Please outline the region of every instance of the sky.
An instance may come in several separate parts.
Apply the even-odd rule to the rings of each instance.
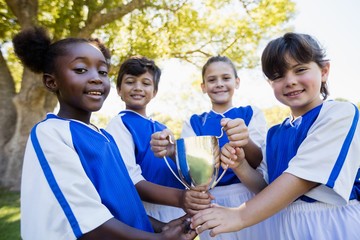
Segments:
[[[330,61],[330,74],[328,79],[328,83],[330,91],[330,99],[340,98],[344,98],[355,103],[360,103],[360,76],[359,72],[360,66],[358,66],[360,54],[360,0],[295,0],[297,12],[295,18],[288,23],[293,26],[295,32],[310,34],[315,37],[326,50],[327,56]],[[169,106],[167,99],[172,98],[181,100],[181,93],[179,93],[179,89],[186,91],[191,87],[191,81],[195,78],[200,78],[200,70],[188,65],[181,64],[174,59],[165,63],[159,64],[162,70],[162,74],[158,93],[156,97],[148,106],[148,114],[154,111],[168,113],[175,115],[180,112],[173,106]],[[282,106],[274,97],[271,89],[263,76],[260,68],[252,70],[240,70],[239,75],[241,80],[240,89],[235,92],[234,99],[234,105],[246,105],[251,104],[263,109],[278,105]],[[124,108],[123,104],[113,88],[100,113],[112,116]],[[210,108],[209,101],[205,95],[196,102],[205,108]]]

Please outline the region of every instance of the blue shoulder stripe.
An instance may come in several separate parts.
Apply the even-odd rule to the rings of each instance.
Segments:
[[[82,231],[81,233],[80,227],[72,211],[70,206],[64,196],[60,189],[59,185],[58,185],[54,176],[47,160],[42,150],[37,137],[36,134],[36,129],[38,125],[37,123],[33,129],[32,128],[31,135],[31,140],[40,163],[42,169],[49,185],[51,189],[63,210],[69,222],[76,237],[77,238],[81,237],[82,235]]]
[[[336,180],[340,172],[346,157],[356,129],[358,123],[359,117],[359,112],[358,108],[354,105],[355,111],[355,113],[351,127],[346,137],[341,149],[340,153],[338,157],[334,168],[331,173],[328,181],[326,185],[329,187],[333,188]]]

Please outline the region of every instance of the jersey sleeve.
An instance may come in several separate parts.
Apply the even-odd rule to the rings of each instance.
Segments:
[[[143,180],[145,180],[142,174],[140,165],[136,163],[135,150],[135,145],[131,134],[124,124],[121,118],[121,115],[118,115],[112,119],[109,123],[106,129],[113,137],[118,147],[127,169],[134,185]]]
[[[252,107],[253,111],[253,115],[251,120],[248,126],[249,135],[253,142],[259,146],[259,147],[263,148],[265,144],[265,140],[266,136],[267,128],[266,120],[263,113],[260,109],[256,107]]]
[[[182,138],[191,137],[196,136],[196,134],[193,129],[190,122],[190,117],[188,120],[184,121],[182,128],[181,137]]]
[[[311,181],[321,184],[310,191],[306,195],[316,200],[332,204],[345,204],[349,201],[349,197],[360,165],[360,160],[359,156],[360,150],[360,128],[359,123],[356,119],[356,107],[349,103],[330,101],[325,103],[320,112],[318,117],[310,129],[306,138],[301,144],[295,157],[290,161],[287,172],[305,180]]]
[[[45,122],[38,124],[36,129],[33,133],[28,141],[25,153],[22,177],[21,196],[21,209],[22,215],[21,230],[23,238],[36,239],[42,239],[41,235],[47,239],[74,239],[79,237],[83,234],[94,229],[113,217],[107,207],[102,203],[99,195],[91,181],[87,176],[83,168],[77,152],[74,148],[68,122],[55,120],[54,125],[50,119]]]
[[[256,170],[262,174],[263,178],[267,184],[268,182],[269,184],[269,180],[267,168],[266,151],[266,147],[264,143],[264,147],[263,145],[262,150],[263,159],[260,164],[257,168]]]

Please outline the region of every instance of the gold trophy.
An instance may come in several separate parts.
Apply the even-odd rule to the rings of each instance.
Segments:
[[[176,163],[179,176],[175,174],[167,161],[166,156],[164,158],[169,168],[176,178],[188,189],[192,187],[198,187],[206,191],[214,188],[224,175],[226,171],[226,168],[218,179],[220,163],[220,152],[218,138],[220,137],[212,136],[195,136],[193,137],[181,138],[176,140]],[[173,143],[171,140],[170,138],[170,142]]]

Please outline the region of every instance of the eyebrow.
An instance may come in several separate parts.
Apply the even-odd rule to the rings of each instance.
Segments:
[[[90,58],[86,57],[78,56],[80,57],[77,57],[70,62],[72,63],[78,60],[87,60]],[[106,61],[104,60],[101,60],[99,61],[105,65],[108,65]]]
[[[289,65],[289,69],[293,69],[301,65],[304,65],[306,63],[297,63],[293,65]]]

